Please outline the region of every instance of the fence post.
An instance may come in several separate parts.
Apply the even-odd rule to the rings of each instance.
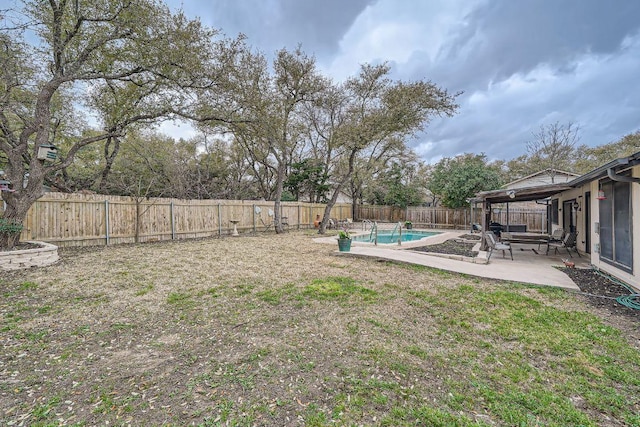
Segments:
[[[108,246],[110,242],[109,227],[109,201],[105,199],[105,244]]]
[[[174,208],[174,204],[173,199],[170,203],[170,212],[171,230],[172,240],[175,240],[175,227]]]
[[[300,202],[298,202],[297,207],[297,227],[298,231],[300,229],[301,215],[301,207]]]
[[[222,218],[221,209],[221,205],[218,203],[217,207],[218,211],[218,226],[219,236],[222,236]]]
[[[252,206],[252,217],[253,227],[253,231],[254,235],[257,231],[256,226],[256,206],[254,203]]]

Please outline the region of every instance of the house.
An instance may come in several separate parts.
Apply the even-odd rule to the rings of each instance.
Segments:
[[[574,230],[578,232],[578,249],[590,256],[592,265],[599,269],[608,273],[640,290],[640,151],[627,157],[615,160],[569,182],[571,189],[564,191],[553,198],[551,214],[553,222],[566,230]]]
[[[502,187],[508,190],[522,188],[542,186],[558,183],[566,183],[580,176],[578,174],[549,168],[544,170],[543,170],[503,185]]]
[[[503,185],[502,188],[509,190],[515,190],[523,188],[538,187],[550,185],[558,183],[566,183],[580,176],[579,174],[549,168],[545,169]],[[517,204],[519,209],[544,209],[544,207],[534,201],[526,202]]]
[[[560,228],[578,233],[577,249],[588,256],[592,265],[634,287],[640,290],[640,151],[627,157],[617,159],[581,176],[576,177],[566,182],[479,192],[474,200],[482,202],[483,214],[483,230],[489,224],[491,216],[491,206],[498,203],[531,201],[548,199],[549,220],[548,231]]]

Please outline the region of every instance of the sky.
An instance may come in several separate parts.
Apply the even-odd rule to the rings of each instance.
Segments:
[[[295,49],[299,44],[307,54],[314,55],[321,71],[338,82],[358,73],[360,64],[388,62],[392,67],[392,78],[408,81],[429,80],[452,93],[463,92],[457,99],[460,109],[453,118],[435,118],[423,134],[408,143],[428,164],[464,153],[484,153],[491,160],[509,160],[526,153],[526,145],[542,125],[574,123],[579,126],[579,144],[594,146],[615,142],[625,135],[640,130],[640,0],[257,0],[167,0],[172,9],[182,8],[188,16],[193,17],[231,37],[244,33],[249,44],[269,57],[282,48]],[[164,130],[177,136],[191,132],[186,126],[165,125]]]

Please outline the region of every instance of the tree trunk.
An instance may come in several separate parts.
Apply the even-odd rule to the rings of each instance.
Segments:
[[[116,157],[119,151],[120,146],[120,142],[118,138],[109,137],[105,143],[104,154],[105,162],[105,166],[101,174],[100,182],[98,187],[101,194],[108,194],[107,186],[108,182],[108,177]],[[109,153],[109,149],[113,140],[113,150]]]
[[[284,179],[285,173],[285,169],[284,162],[280,162],[277,169],[276,186],[274,198],[274,217],[275,231],[278,235],[284,232],[282,224],[281,215],[281,201],[283,190]]]
[[[328,201],[324,212],[323,219],[319,227],[318,234],[325,234],[327,225],[329,220],[331,211],[333,207],[336,203],[339,195],[346,182],[350,179],[353,173],[355,160],[359,149],[353,148],[350,154],[348,162],[349,167],[347,173],[339,183],[335,189],[333,194],[330,200]]]
[[[5,192],[3,196],[6,202],[6,208],[2,216],[3,221],[0,225],[0,250],[9,250],[15,247],[19,243],[22,228],[27,214],[30,207],[40,194],[35,197],[28,194],[20,194],[25,192],[25,190],[20,190],[15,193],[9,193]]]

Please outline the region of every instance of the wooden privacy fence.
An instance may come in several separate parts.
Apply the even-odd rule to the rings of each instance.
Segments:
[[[27,215],[21,239],[43,241],[62,246],[84,246],[221,236],[230,234],[233,229],[232,221],[236,222],[239,233],[273,231],[273,202],[228,200],[187,200],[156,198],[139,200],[129,197],[88,194],[47,193],[32,206]],[[469,229],[473,223],[481,223],[481,209],[454,209],[423,207],[410,207],[405,209],[388,206],[357,205],[356,210],[356,219],[383,222],[413,221],[415,227]],[[281,216],[286,219],[287,227],[297,229],[312,228],[317,216],[323,217],[325,205],[299,202],[281,202]],[[493,209],[492,220],[504,224],[526,224],[528,232],[546,232],[547,216],[546,209],[510,209],[508,221],[506,209]],[[346,203],[334,205],[330,217],[340,220],[351,218],[353,205]]]
[[[56,193],[47,193],[34,204],[28,212],[21,239],[50,242],[60,246],[83,246],[128,243],[206,237],[228,235],[233,229],[232,221],[236,221],[239,233],[273,231],[273,202],[225,200],[185,200],[156,198],[137,200],[130,197]],[[299,202],[282,202],[281,209],[289,228],[311,228],[316,217],[324,214],[325,205]],[[351,204],[337,204],[332,208],[331,217],[341,220],[351,216]]]
[[[462,209],[451,209],[435,207],[413,207],[403,208],[388,206],[378,206],[356,205],[356,219],[384,222],[410,221],[417,227],[435,228],[470,229],[472,224],[482,224],[482,213],[480,207],[472,210],[468,208]],[[547,209],[519,209],[509,208],[508,219],[506,209],[494,209],[491,220],[506,225],[525,224],[529,232],[547,232]]]

